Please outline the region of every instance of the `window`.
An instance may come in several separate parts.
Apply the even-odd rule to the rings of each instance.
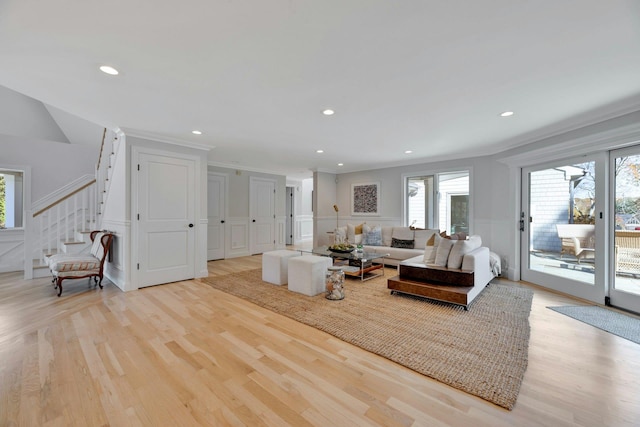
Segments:
[[[19,171],[3,170],[0,169],[0,229],[23,228],[23,172]]]
[[[469,171],[455,171],[431,174],[423,174],[405,177],[405,190],[406,198],[405,202],[406,224],[418,228],[426,228],[437,229],[451,233],[462,232],[469,233]]]

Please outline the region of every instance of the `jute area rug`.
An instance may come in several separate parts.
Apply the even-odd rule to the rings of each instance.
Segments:
[[[311,297],[288,291],[287,285],[277,286],[262,281],[260,269],[207,278],[203,281],[214,288],[250,301],[265,308],[326,332],[347,342],[384,357],[420,373],[510,410],[515,404],[527,366],[530,329],[528,320],[533,294],[531,290],[509,285],[491,284],[476,298],[467,312],[461,307],[408,296],[392,295],[386,287],[387,279],[396,271],[388,269],[385,277],[363,282],[351,279],[345,281],[345,299],[338,301],[327,300],[323,294]]]

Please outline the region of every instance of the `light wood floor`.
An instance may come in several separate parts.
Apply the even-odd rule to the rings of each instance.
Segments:
[[[124,293],[108,282],[103,290],[88,288],[86,279],[67,283],[60,299],[47,279],[22,280],[20,273],[0,273],[0,426],[267,426],[376,426],[607,426],[640,425],[640,346],[548,310],[545,306],[583,302],[534,287],[529,364],[515,409],[508,411],[449,387],[299,323],[213,289],[196,279]],[[260,267],[261,256],[209,262],[211,276]]]

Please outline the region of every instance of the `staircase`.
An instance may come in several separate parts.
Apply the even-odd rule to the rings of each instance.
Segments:
[[[25,279],[44,277],[50,274],[46,262],[48,257],[57,253],[77,253],[88,251],[91,245],[90,232],[101,227],[101,216],[107,203],[119,138],[115,132],[105,129],[96,169],[95,176],[84,176],[55,192],[44,200],[37,202],[32,214],[28,219],[26,242],[31,249],[32,257],[31,266],[25,266]]]

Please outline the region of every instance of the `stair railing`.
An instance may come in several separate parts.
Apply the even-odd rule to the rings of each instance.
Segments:
[[[33,279],[33,267],[46,265],[46,257],[61,250],[63,242],[68,241],[81,232],[99,229],[101,225],[101,217],[107,198],[115,156],[118,134],[105,128],[103,132],[102,141],[94,178],[86,179],[82,178],[74,183],[69,184],[68,188],[60,191],[63,195],[57,197],[55,201],[48,203],[27,217],[28,228],[26,247],[32,249],[25,251],[25,279]]]

